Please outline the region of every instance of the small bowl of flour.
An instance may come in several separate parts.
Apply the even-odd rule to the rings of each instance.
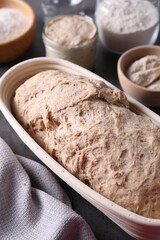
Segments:
[[[15,38],[16,38],[24,32],[25,32],[29,25],[29,19],[24,14],[19,11],[15,9],[9,8],[0,8],[0,42],[7,41],[9,41]]]
[[[130,49],[123,53],[118,60],[117,69],[119,81],[122,88],[128,95],[134,98],[143,104],[149,107],[160,106],[160,46],[156,45],[144,45],[142,46],[138,46]]]
[[[98,28],[99,37],[102,44],[108,49],[112,51],[120,54],[129,49],[141,45],[151,45],[155,43],[157,39],[159,32],[159,11],[158,7],[159,1],[157,0],[153,1],[145,0],[100,0],[97,3],[95,14],[96,23]]]
[[[23,1],[9,0],[1,0],[0,3],[0,53],[1,51],[0,58],[0,63],[5,63],[14,60],[22,54],[23,54],[25,50],[29,47],[32,41],[34,35],[35,23],[35,17],[34,13],[32,9],[28,4]]]

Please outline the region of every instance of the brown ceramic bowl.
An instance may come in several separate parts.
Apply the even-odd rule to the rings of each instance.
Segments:
[[[160,106],[160,90],[152,90],[138,85],[134,83],[129,79],[127,78],[126,73],[127,68],[135,61],[147,55],[156,55],[160,56],[160,46],[150,45],[144,45],[142,46],[136,47],[131,49],[127,51],[122,54],[118,61],[117,68],[119,80],[122,88],[127,94],[128,95],[134,98],[143,104],[149,107]]]
[[[29,4],[28,5],[25,1],[19,0],[0,0],[0,8],[10,8],[15,9],[21,12],[28,18],[29,22],[29,23],[26,29],[20,34],[14,38],[10,39],[12,40],[0,41],[0,63],[5,63],[14,60],[23,54],[27,49],[30,45],[33,39],[35,30],[35,16],[34,12]]]

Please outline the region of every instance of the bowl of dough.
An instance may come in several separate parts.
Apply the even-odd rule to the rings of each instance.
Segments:
[[[160,46],[155,45],[151,46],[144,45],[142,46],[136,47],[129,50],[122,54],[118,61],[117,68],[119,80],[121,86],[124,91],[130,96],[134,98],[146,106],[151,107],[160,106]]]
[[[160,129],[160,117],[149,109],[141,104],[133,98],[128,99],[123,92],[107,81],[99,76],[88,70],[70,62],[59,58],[42,57],[40,58],[33,58],[19,63],[8,70],[0,79],[0,109],[10,124],[21,139],[37,156],[46,165],[58,176],[69,185],[83,197],[97,208],[129,234],[137,239],[146,240],[155,240],[159,239],[160,233],[160,213],[159,209],[160,189],[159,171],[160,159],[160,141],[159,137]]]
[[[35,15],[33,10],[29,4],[24,1],[20,0],[1,0],[0,3],[0,27],[1,25],[0,32],[0,63],[6,63],[12,61],[16,59],[24,53],[28,48],[32,42],[34,36],[35,28]]]

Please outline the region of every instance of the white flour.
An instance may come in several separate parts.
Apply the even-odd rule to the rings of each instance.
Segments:
[[[160,82],[160,56],[156,55],[147,55],[133,62],[129,67],[126,73],[129,79],[136,84],[145,87],[151,86],[154,82],[155,83],[159,80]]]
[[[109,0],[107,1],[103,1],[97,5],[96,14],[96,20],[99,32],[100,38],[103,44],[115,51],[122,52],[132,47],[143,44],[150,44],[154,43],[157,37],[159,28],[158,24],[159,20],[159,14],[157,8],[150,2],[146,0]]]
[[[27,28],[29,24],[29,19],[23,14],[17,10],[9,8],[0,8],[0,41],[6,41],[15,38],[20,34],[24,32]]]

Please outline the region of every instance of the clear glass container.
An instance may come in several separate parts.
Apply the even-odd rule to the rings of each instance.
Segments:
[[[49,20],[55,16],[59,15],[74,14],[80,14],[84,13],[84,10],[85,4],[84,0],[41,0],[41,5],[44,16],[44,20],[45,22]]]
[[[96,22],[98,30],[100,40],[104,46],[108,49],[112,51],[120,54],[129,49],[141,45],[151,45],[155,43],[157,39],[159,32],[159,0],[101,0],[97,0],[95,15]]]
[[[97,30],[96,26],[93,21],[89,16],[83,15],[85,16],[75,15],[60,15],[62,16],[57,16],[48,21],[45,26],[42,35],[43,40],[47,57],[52,57],[61,58],[70,61],[88,69],[91,69],[94,65],[96,57],[97,37]]]

